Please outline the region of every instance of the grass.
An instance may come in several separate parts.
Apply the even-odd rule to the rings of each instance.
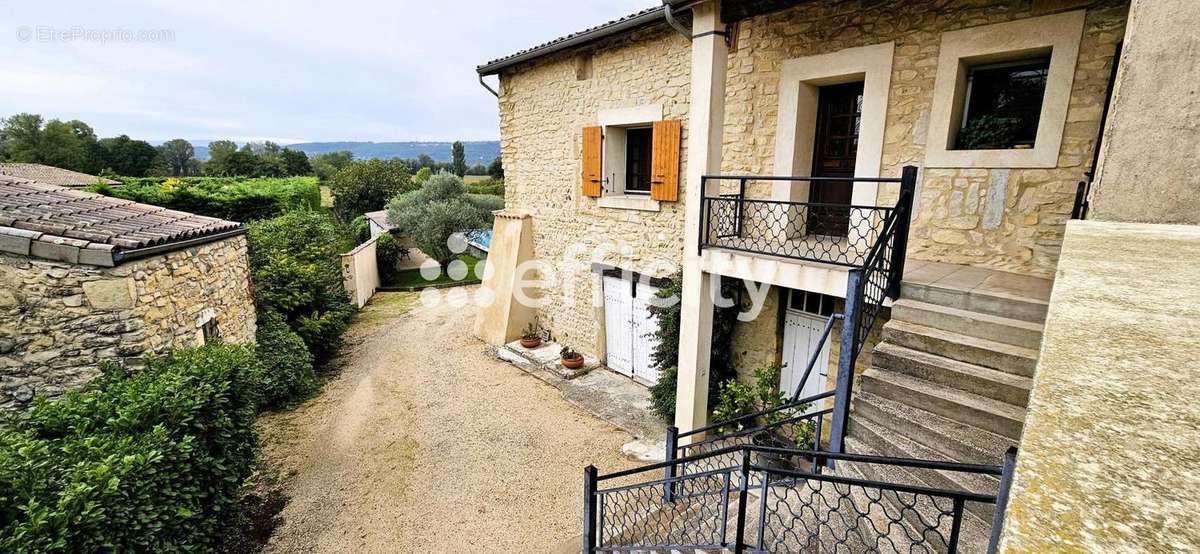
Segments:
[[[412,269],[399,272],[393,281],[386,284],[389,286],[408,287],[416,287],[448,283],[461,282],[453,279],[442,270],[437,278],[431,281],[422,276],[420,269]],[[473,281],[479,279],[476,275],[475,268],[480,260],[470,255],[462,254],[457,258],[467,264],[468,272],[463,281]]]
[[[419,294],[412,292],[378,292],[371,299],[364,308],[355,314],[354,321],[355,325],[371,327],[394,320],[398,316],[405,314],[418,304]]]

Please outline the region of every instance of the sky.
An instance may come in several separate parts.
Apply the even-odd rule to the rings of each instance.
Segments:
[[[657,0],[341,0],[337,1],[115,0],[0,0],[0,118],[20,112],[41,113],[46,119],[78,119],[90,124],[101,137],[125,134],[141,140],[271,140],[283,143],[314,141],[422,141],[495,140],[499,138],[497,100],[479,85],[475,67],[489,60],[661,3]]]

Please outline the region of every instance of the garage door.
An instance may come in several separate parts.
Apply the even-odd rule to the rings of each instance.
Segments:
[[[656,384],[660,374],[652,365],[652,354],[658,343],[654,335],[658,324],[650,312],[650,300],[658,292],[655,287],[614,276],[604,276],[603,282],[605,305],[605,316],[607,365],[612,369],[645,384]]]

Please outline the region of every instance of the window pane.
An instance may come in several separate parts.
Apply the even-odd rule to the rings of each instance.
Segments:
[[[1031,148],[1035,142],[1044,95],[1050,58],[1039,59],[977,66],[969,69],[967,89],[961,127],[956,138],[956,149],[998,149]]]
[[[627,129],[626,134],[626,191],[631,192],[644,193],[650,191],[651,184],[652,129],[642,128],[640,129]]]

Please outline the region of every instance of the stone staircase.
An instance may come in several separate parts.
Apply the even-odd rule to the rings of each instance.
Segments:
[[[846,446],[849,452],[911,458],[997,464],[1010,446],[1015,446],[1020,439],[1038,354],[1051,283],[1047,280],[962,266],[921,263],[905,274],[901,297],[892,307],[891,318],[883,327],[882,340],[873,350],[872,367],[858,377]],[[995,478],[960,473],[929,471],[887,476],[873,475],[869,469],[846,463],[848,475],[872,479],[898,479],[912,484],[994,493],[999,483]],[[966,510],[973,516],[964,521],[963,551],[978,551],[985,543],[994,507],[967,503]]]

